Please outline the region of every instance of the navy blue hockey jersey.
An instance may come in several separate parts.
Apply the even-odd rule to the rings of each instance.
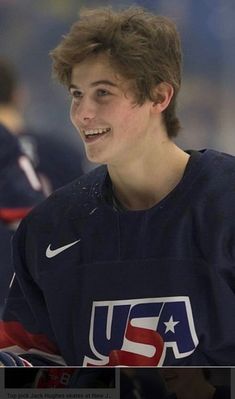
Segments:
[[[15,227],[24,216],[31,210],[33,206],[37,204],[44,199],[39,181],[29,161],[21,152],[18,139],[9,132],[4,126],[0,124],[0,212],[0,297],[0,317],[4,299],[7,294],[10,281],[12,277],[11,254],[10,244],[12,233]]]
[[[206,149],[190,158],[185,175],[174,190],[151,209],[140,211],[117,211],[110,201],[110,182],[106,167],[102,166],[61,189],[40,205],[22,222],[14,238],[14,260],[16,275],[10,294],[0,332],[0,347],[21,355],[34,364],[48,364],[52,361],[72,366],[137,366],[178,366],[235,365],[235,190],[235,157]]]
[[[18,139],[9,132],[4,126],[0,124],[0,143],[1,141],[0,151],[0,220],[6,223],[10,223],[25,216],[33,206],[43,200],[44,196],[41,191],[41,185],[27,157],[22,153]]]

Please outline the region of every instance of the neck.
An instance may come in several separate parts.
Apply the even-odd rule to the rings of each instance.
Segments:
[[[18,110],[13,107],[9,106],[1,106],[0,109],[0,123],[4,125],[5,127],[11,131],[11,133],[16,135],[20,133],[23,130],[24,126],[23,118]]]
[[[189,158],[189,155],[176,146],[171,140],[167,139],[157,148],[152,147],[149,153],[144,155],[136,160],[120,166],[108,165],[108,169],[113,185],[113,189],[116,197],[124,207],[130,210],[142,210],[150,208],[159,202],[175,188],[182,178]]]

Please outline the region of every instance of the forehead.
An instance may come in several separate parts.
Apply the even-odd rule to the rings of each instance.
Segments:
[[[77,64],[72,68],[71,79],[71,84],[79,85],[80,86],[88,84],[92,84],[93,82],[106,80],[112,82],[119,87],[124,83],[124,79],[120,76],[111,64],[108,56],[104,54],[97,55],[91,56],[81,62]]]

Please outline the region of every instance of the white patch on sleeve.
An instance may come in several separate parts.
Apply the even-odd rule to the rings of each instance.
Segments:
[[[34,190],[39,191],[41,190],[41,185],[39,180],[29,160],[26,156],[23,155],[19,157],[18,162],[21,169],[25,174],[30,184]]]

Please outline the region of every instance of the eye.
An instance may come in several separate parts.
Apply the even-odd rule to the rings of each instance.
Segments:
[[[106,96],[110,94],[111,93],[104,89],[98,89],[97,92],[97,96],[100,97]]]
[[[71,96],[75,99],[80,99],[82,96],[82,92],[76,89],[75,90],[71,90],[70,93]]]

